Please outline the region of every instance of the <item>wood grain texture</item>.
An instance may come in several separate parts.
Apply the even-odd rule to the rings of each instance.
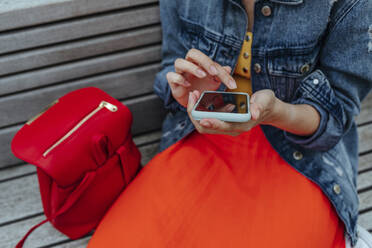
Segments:
[[[165,110],[162,108],[163,104],[161,100],[157,96],[153,95],[150,95],[138,98],[127,101],[123,101],[123,104],[127,105],[133,114],[133,120],[132,131],[133,135],[135,135],[152,131],[159,130],[161,127],[163,119],[165,115]],[[16,132],[20,129],[22,125],[19,125],[8,128],[0,129],[0,168],[15,164],[22,163],[22,161],[16,158],[11,152],[10,146],[12,138],[13,138]]]
[[[7,78],[4,78],[4,75],[13,74],[18,72],[28,71],[39,68],[50,67],[54,65],[83,59],[133,48],[156,43],[160,43],[161,39],[161,30],[159,25],[127,31],[74,41],[70,42],[66,42],[59,44],[32,50],[19,52],[8,55],[0,56],[0,86],[0,95],[31,88],[30,83],[13,86],[13,84],[8,84],[5,88]]]
[[[367,95],[367,96],[363,101],[361,107],[361,112],[359,116],[357,118],[357,122],[358,124],[362,124],[367,123],[372,121],[372,92]]]
[[[102,56],[77,61],[57,66],[36,70],[30,72],[22,73],[0,79],[0,91],[4,93],[25,90],[25,89],[30,90],[37,87],[45,87],[49,85],[63,83],[66,85],[72,83],[71,81],[81,81],[85,80],[88,84],[90,80],[95,81],[100,80],[101,75],[110,73],[114,71],[123,70],[129,67],[132,67],[147,63],[155,63],[160,61],[160,44],[124,52],[120,52]],[[154,71],[150,69],[148,72],[141,72],[148,74],[147,78],[153,79]],[[101,84],[109,84],[112,82],[105,82],[101,79]],[[123,78],[125,81],[125,72],[122,72]],[[5,96],[0,101],[4,101],[4,99],[10,99]],[[92,78],[98,74],[98,79]],[[9,98],[18,101],[16,97]],[[134,82],[134,86],[139,84]],[[22,98],[23,93],[19,94]],[[151,84],[152,80],[147,83]],[[111,75],[103,75],[108,77]]]
[[[359,222],[359,224],[370,232],[372,233],[372,211],[370,211],[368,212],[363,214],[359,216],[358,224]]]
[[[359,157],[359,164],[358,171],[363,171],[372,170],[372,153],[369,153]],[[372,178],[371,179],[372,181]]]
[[[158,6],[147,6],[142,8],[126,10],[98,15],[79,18],[68,21],[36,27],[34,27],[16,32],[12,32],[0,34],[0,54],[8,53],[57,43],[69,41],[113,32],[126,30],[132,28],[136,28],[147,25],[155,24],[160,22]]]
[[[158,2],[158,0],[104,0],[106,1],[98,0],[37,0],[23,0],[14,1],[2,0],[0,3],[0,32],[11,29],[16,29],[45,23],[54,22],[66,19],[98,13],[118,9],[136,6],[138,5]]]
[[[372,192],[372,170],[371,170],[358,175],[358,182],[357,180],[358,186],[358,190],[371,190]]]
[[[359,142],[359,151],[360,153],[364,153],[372,151],[372,123],[369,125],[365,125],[358,128]]]
[[[126,70],[127,69],[106,73],[101,75],[89,77],[60,84],[53,86],[31,91],[27,91],[19,94],[7,96],[0,98],[0,127],[24,122],[41,111],[45,106],[62,96],[76,89],[92,86],[100,88],[115,98],[122,99],[139,95],[148,94],[153,91],[153,83],[156,73],[160,67],[157,63]],[[153,51],[156,58],[158,50]],[[123,63],[127,63],[124,59]],[[45,77],[48,78],[47,74]]]
[[[360,200],[360,205],[359,209],[362,211],[370,210],[371,212],[372,204],[372,190],[368,190],[370,191],[366,191],[362,193],[361,193],[358,195]]]

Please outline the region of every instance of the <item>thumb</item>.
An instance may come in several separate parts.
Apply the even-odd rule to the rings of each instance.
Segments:
[[[187,107],[187,111],[188,111],[190,115],[191,113],[191,112],[198,99],[199,95],[197,90],[193,91],[195,92],[189,92],[189,95]]]

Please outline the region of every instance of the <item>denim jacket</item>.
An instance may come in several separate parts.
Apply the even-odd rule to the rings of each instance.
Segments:
[[[251,74],[253,92],[264,89],[270,89],[283,101],[295,104],[310,104],[320,113],[320,126],[313,135],[305,137],[297,136],[268,125],[261,125],[266,137],[280,156],[298,171],[319,186],[332,203],[342,221],[353,245],[357,242],[356,226],[359,206],[356,183],[358,160],[358,136],[354,117],[360,112],[360,103],[370,90],[372,85],[372,1],[368,0],[259,0],[255,0]],[[160,0],[160,10],[163,36],[162,57],[162,69],[156,76],[154,90],[163,100],[169,112],[164,122],[161,150],[176,142],[194,130],[194,126],[189,119],[185,108],[178,104],[172,96],[166,78],[166,73],[174,70],[174,60],[179,57],[184,58],[188,50],[194,47],[200,50],[217,63],[235,68],[247,29],[248,19],[241,1],[237,0]],[[226,90],[222,84],[219,90]]]

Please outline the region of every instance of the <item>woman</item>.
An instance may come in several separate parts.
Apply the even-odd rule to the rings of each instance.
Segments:
[[[162,0],[160,6],[163,34],[163,68],[157,75],[154,88],[170,111],[164,123],[161,150],[169,147],[150,162],[116,202],[93,237],[90,246],[129,247],[345,247],[345,236],[355,246],[357,239],[358,199],[356,189],[358,142],[354,117],[359,113],[360,103],[372,87],[371,49],[371,1],[365,0],[314,1],[285,0],[255,1],[251,0],[187,1]],[[189,113],[203,90],[243,91],[251,94],[250,109],[252,121],[236,124],[212,119],[194,120]]]

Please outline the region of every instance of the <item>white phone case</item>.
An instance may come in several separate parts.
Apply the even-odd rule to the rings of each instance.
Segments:
[[[218,119],[223,121],[232,122],[246,122],[250,120],[251,119],[251,115],[249,111],[249,96],[247,93],[239,92],[231,92],[211,91],[204,91],[193,108],[191,112],[192,117],[196,120],[199,120],[207,118],[211,118]],[[230,94],[234,94],[245,95],[247,98],[247,105],[248,113],[235,113],[217,112],[197,111],[196,108],[203,97],[205,93],[217,93]]]

